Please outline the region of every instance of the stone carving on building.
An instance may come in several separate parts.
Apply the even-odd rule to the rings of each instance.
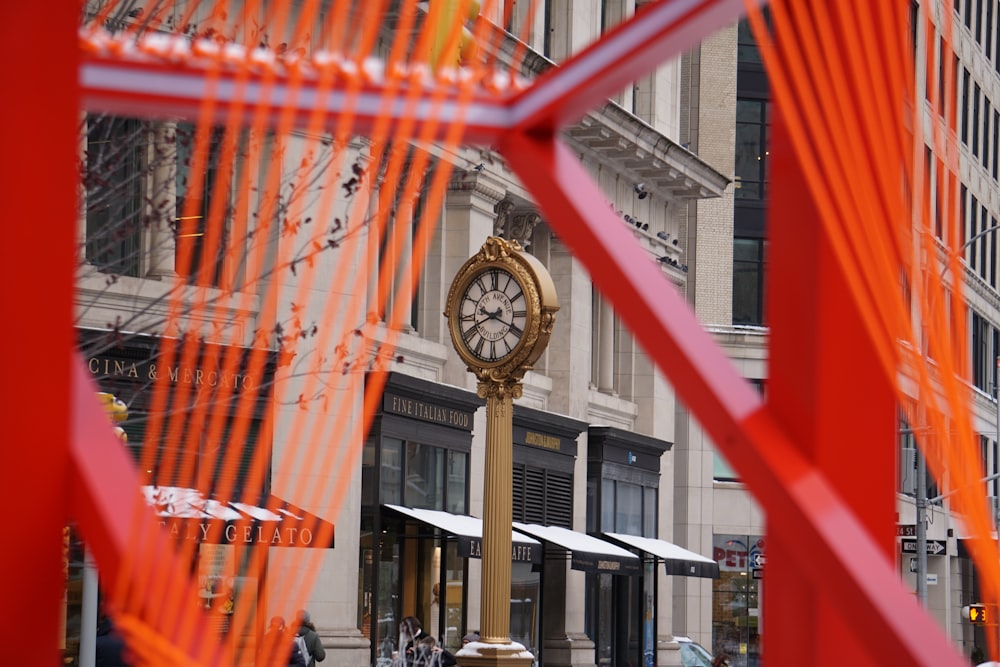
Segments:
[[[511,241],[516,241],[524,248],[530,247],[532,234],[536,225],[542,221],[541,217],[536,211],[525,209],[518,210],[514,201],[508,198],[498,201],[494,209],[496,216],[494,223],[494,235],[499,236]]]

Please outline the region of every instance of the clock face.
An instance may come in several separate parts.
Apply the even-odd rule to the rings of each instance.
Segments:
[[[477,359],[490,363],[502,361],[512,353],[522,339],[527,320],[527,301],[521,285],[509,271],[498,267],[489,267],[478,273],[471,281],[462,295],[459,310],[459,322],[462,344]]]

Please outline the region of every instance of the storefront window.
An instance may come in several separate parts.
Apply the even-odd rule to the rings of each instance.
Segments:
[[[764,539],[759,536],[735,535],[714,535],[713,557],[720,565],[720,578],[713,581],[713,632],[712,651],[716,654],[723,652],[729,655],[731,667],[757,667],[760,663],[761,635],[760,618],[761,594],[764,560]]]
[[[447,504],[446,511],[458,514],[466,514],[466,487],[467,477],[468,455],[464,453],[448,450],[447,455]]]
[[[381,506],[391,504],[421,509],[441,510],[461,514],[467,507],[468,452],[434,446],[403,438],[374,434],[366,443],[362,464],[364,505],[362,509],[358,593],[361,634],[371,639],[373,665],[384,667],[398,663],[400,651],[400,621],[411,615],[420,620],[424,631],[438,638],[443,646],[453,652],[459,650],[465,632],[466,560],[458,555],[458,545],[435,529],[400,517]]]
[[[396,504],[400,503],[401,489],[402,461],[402,450],[403,440],[385,437],[382,441],[380,479],[379,477],[380,495],[377,503],[389,503]]]
[[[633,535],[641,535],[643,530],[642,511],[643,507],[642,496],[642,487],[635,484],[618,481],[617,486],[616,511],[615,531]]]
[[[532,571],[531,563],[515,562],[511,567],[510,637],[512,641],[519,643],[526,647],[536,658],[537,664],[538,648],[537,642],[538,632],[539,594],[540,574]]]
[[[596,643],[597,665],[654,665],[655,661],[656,565],[651,561],[644,564],[642,577],[615,577],[609,574],[587,574],[588,633]],[[601,531],[652,537],[656,537],[656,526],[658,489],[654,486],[635,483],[604,476],[601,480]]]
[[[404,505],[411,507],[444,510],[444,468],[445,450],[437,447],[426,446],[413,442],[406,442],[406,481],[403,489]]]

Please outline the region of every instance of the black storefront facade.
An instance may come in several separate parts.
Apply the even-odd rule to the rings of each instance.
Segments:
[[[466,559],[460,552],[459,540],[445,530],[391,508],[436,512],[451,516],[468,515],[470,460],[475,412],[484,402],[471,392],[397,373],[390,373],[363,449],[359,549],[358,622],[363,636],[370,640],[372,665],[390,665],[400,652],[399,624],[403,617],[414,616],[420,619],[426,632],[436,636],[447,649],[456,651],[465,629],[469,577]],[[472,540],[462,540],[463,550],[476,548]]]
[[[481,523],[470,510],[475,489],[470,487],[475,413],[485,403],[471,392],[391,372],[363,452],[358,608],[359,626],[371,643],[371,665],[393,665],[400,652],[400,619],[412,615],[451,652],[459,650],[464,633],[476,629],[480,599],[480,580],[470,576],[470,561],[479,557]],[[536,664],[545,664],[546,652],[559,659],[579,646],[581,628],[567,628],[567,567],[610,579],[632,579],[640,573],[641,559],[596,536],[574,531],[574,476],[579,436],[588,428],[585,422],[517,405],[513,413],[512,536],[510,623],[511,639],[526,646],[536,657]]]
[[[587,493],[587,532],[604,536],[621,533],[658,539],[660,461],[662,454],[670,449],[672,443],[606,426],[591,426],[588,430]],[[595,643],[596,662],[598,666],[637,666],[650,667],[656,663],[657,635],[658,578],[657,559],[639,551],[642,560],[641,573],[634,577],[612,577],[605,573],[589,574],[587,578],[586,631]]]

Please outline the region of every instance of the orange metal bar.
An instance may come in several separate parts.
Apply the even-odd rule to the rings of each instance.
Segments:
[[[3,241],[0,245],[0,306],[4,319],[0,340],[5,357],[0,400],[3,422],[0,496],[3,500],[4,545],[0,559],[5,578],[0,617],[4,640],[4,663],[24,665],[57,665],[64,588],[63,533],[69,514],[67,448],[69,425],[69,386],[67,382],[73,346],[72,305],[75,253],[78,106],[76,29],[78,18],[74,2],[55,12],[43,3],[15,3],[5,6],[0,27],[0,58],[5,97],[0,133],[5,158],[0,163],[0,190],[3,202]],[[33,640],[19,641],[27,622],[35,631]]]
[[[554,230],[587,270],[660,370],[668,376],[679,395],[754,492],[774,524],[768,529],[780,543],[785,564],[802,576],[790,584],[791,588],[807,586],[816,593],[808,600],[850,616],[850,626],[831,625],[848,632],[868,656],[881,658],[882,664],[904,664],[925,667],[964,667],[965,663],[936,624],[904,588],[882,540],[876,540],[869,525],[883,525],[860,512],[841,493],[847,491],[852,502],[864,490],[862,485],[838,489],[853,462],[837,460],[823,439],[817,445],[793,444],[784,428],[799,426],[775,421],[704,329],[681,295],[669,287],[655,261],[636,243],[629,228],[611,212],[573,152],[549,138],[510,134],[500,146],[502,154],[532,191]],[[848,423],[848,416],[840,414],[832,425],[829,412],[818,425],[831,429]],[[876,455],[869,475],[892,476]],[[817,407],[814,400],[801,404],[807,425]],[[839,296],[825,306],[833,313],[846,302]],[[808,640],[815,642],[823,627],[810,625]],[[803,250],[804,260],[816,260],[816,247]],[[799,664],[802,653],[793,660],[774,660],[772,665]],[[830,332],[819,341],[827,345],[839,345]],[[835,388],[842,388],[847,379],[837,376]],[[821,378],[794,376],[809,384]],[[818,435],[811,432],[794,434],[807,439]],[[798,614],[812,614],[815,609],[799,610]],[[826,348],[816,348],[810,353],[820,355]],[[768,563],[769,574],[778,568]],[[822,619],[832,618],[824,609]],[[870,408],[877,413],[881,403]]]

